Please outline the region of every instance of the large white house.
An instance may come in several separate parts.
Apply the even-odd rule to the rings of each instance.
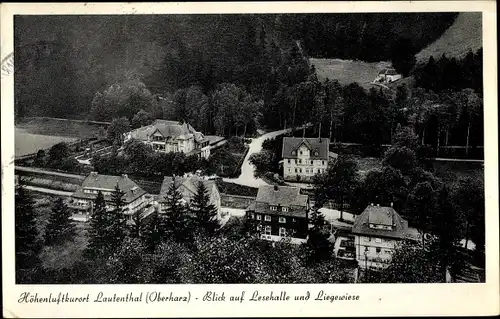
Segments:
[[[385,68],[380,71],[379,72],[374,82],[379,83],[389,83],[394,82],[402,78],[402,75],[397,73],[397,71],[393,68]]]
[[[300,181],[308,182],[312,181],[313,176],[319,173],[323,173],[327,170],[330,158],[335,158],[336,154],[329,152],[329,138],[311,138],[289,137],[284,137],[283,140],[282,154],[283,162],[283,176],[285,180],[290,181],[302,182]]]
[[[168,153],[173,152],[180,152],[189,155],[197,154],[204,158],[208,158],[210,154],[209,140],[202,133],[197,131],[189,124],[176,121],[162,120],[157,120],[150,125],[141,127],[124,134],[124,141],[126,142],[132,139],[141,141],[150,146],[155,151]]]
[[[385,207],[371,204],[359,215],[355,219],[352,229],[352,233],[354,236],[354,243],[356,251],[356,259],[360,268],[383,269],[389,265],[393,252],[402,241],[406,239],[414,239],[410,234],[408,227],[408,222],[401,217],[392,207]]]
[[[111,195],[115,190],[116,185],[124,193],[122,197],[124,205],[122,213],[126,215],[128,220],[132,220],[132,216],[138,211],[146,207],[151,201],[145,190],[140,187],[126,175],[116,176],[99,174],[96,172],[91,172],[85,179],[79,189],[72,194],[72,207],[86,214],[87,216],[92,215],[94,202],[97,196],[99,191],[104,195],[106,206],[109,210],[113,208],[113,204]]]

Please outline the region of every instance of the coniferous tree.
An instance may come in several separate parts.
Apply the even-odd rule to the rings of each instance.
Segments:
[[[86,258],[91,259],[95,259],[103,256],[107,253],[108,249],[108,231],[110,228],[110,222],[109,217],[107,211],[104,197],[101,191],[99,191],[93,205],[93,212],[91,216],[90,224],[89,237],[89,242],[86,248],[85,253]]]
[[[188,234],[186,234],[187,228],[186,208],[182,202],[182,197],[181,193],[177,189],[175,183],[175,177],[174,177],[166,195],[166,203],[167,208],[165,214],[164,221],[165,225],[166,235],[176,240],[177,241],[182,242],[186,239]]]
[[[328,260],[332,257],[333,245],[329,239],[330,235],[328,231],[324,229],[326,222],[323,214],[320,212],[318,207],[316,207],[311,211],[310,223],[314,226],[309,229],[306,245],[307,264],[313,264]]]
[[[114,251],[120,246],[123,241],[125,237],[126,220],[123,211],[124,203],[123,198],[124,192],[120,190],[117,183],[114,190],[111,194],[111,198],[113,209],[108,212],[110,221],[109,241],[112,249]]]
[[[42,247],[38,236],[38,232],[36,224],[37,220],[33,200],[24,187],[23,181],[21,178],[15,189],[15,237],[16,267],[16,283],[28,283],[33,280],[38,266],[40,265],[39,255]]]
[[[161,243],[162,237],[165,237],[165,228],[164,217],[162,216],[156,210],[141,223],[140,236],[146,247],[150,252],[154,252],[157,246]]]
[[[64,201],[60,196],[54,204],[46,227],[45,234],[45,244],[49,246],[54,245],[60,244],[66,241],[72,240],[75,236],[75,225],[71,218],[72,213]]]
[[[214,233],[219,226],[217,219],[217,209],[214,205],[210,203],[210,199],[208,191],[204,183],[200,181],[197,187],[197,191],[191,202],[191,211],[193,215],[194,226],[199,229],[210,235]]]

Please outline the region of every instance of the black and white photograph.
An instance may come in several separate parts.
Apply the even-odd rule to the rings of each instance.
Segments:
[[[425,12],[373,13],[62,15],[14,15],[15,278],[17,284],[261,284],[338,283],[485,283],[484,109],[482,12]]]

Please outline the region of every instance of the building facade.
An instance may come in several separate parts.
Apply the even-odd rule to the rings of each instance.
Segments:
[[[410,238],[408,231],[408,223],[391,207],[374,206],[372,203],[361,214],[356,217],[352,230],[356,252],[356,257],[359,267],[373,269],[383,269],[389,265],[393,252],[402,241]]]
[[[260,187],[255,201],[247,208],[246,217],[256,222],[255,223],[262,239],[277,241],[287,237],[291,238],[293,242],[304,242],[307,237],[308,229],[309,199],[307,195],[300,194],[300,188],[296,187],[266,185]]]
[[[176,188],[180,193],[185,204],[189,204],[197,192],[198,184],[200,182],[204,183],[205,186],[209,195],[209,203],[216,207],[218,217],[220,220],[221,206],[221,198],[219,190],[214,180],[208,180],[196,175],[191,175],[183,177],[175,177],[165,176],[162,184],[158,202],[159,204],[159,210],[162,214],[167,210],[166,198],[168,191],[175,179],[175,184]]]
[[[329,152],[329,138],[310,138],[284,137],[283,140],[282,154],[283,162],[283,177],[285,181],[304,182],[311,182],[314,175],[325,172],[327,170],[330,159],[335,157],[335,154]]]
[[[103,194],[107,209],[113,209],[112,194],[115,190],[116,185],[124,193],[122,197],[124,204],[122,211],[126,216],[128,220],[132,220],[132,216],[137,212],[143,209],[150,204],[150,198],[145,191],[126,175],[116,176],[98,174],[97,172],[92,172],[85,179],[79,189],[72,194],[71,199],[71,207],[75,208],[81,213],[91,216],[93,212],[93,205],[99,191]]]
[[[374,82],[379,83],[391,83],[396,81],[402,78],[402,75],[397,73],[395,69],[393,68],[385,68],[380,71],[379,72]]]
[[[210,156],[209,140],[202,133],[197,131],[189,123],[182,123],[175,121],[161,120],[157,120],[150,125],[138,128],[127,133],[125,133],[124,140],[126,142],[132,139],[138,140],[150,146],[154,151],[167,153],[174,152],[184,153],[188,155],[198,154],[200,157],[207,158]]]

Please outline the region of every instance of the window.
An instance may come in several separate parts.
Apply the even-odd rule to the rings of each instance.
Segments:
[[[288,212],[288,207],[282,207],[282,211],[284,212]]]
[[[294,218],[291,220],[294,222],[296,222],[296,219]]]
[[[385,249],[384,248],[384,253],[390,254],[391,252],[391,250]]]
[[[317,156],[319,155],[318,151],[315,151],[314,155]]]
[[[279,217],[279,223],[286,223],[286,218],[284,217]]]
[[[279,236],[281,237],[285,237],[286,235],[286,229],[282,227],[280,227],[279,230]]]
[[[310,161],[310,164],[313,165],[313,161]]]
[[[377,247],[376,249],[376,253],[380,253],[381,252],[381,248]]]
[[[294,151],[292,151],[292,155],[296,155],[296,152]]]
[[[250,219],[254,219],[254,213],[250,213],[249,216]]]
[[[297,173],[297,168],[295,168],[295,173]]]
[[[288,161],[289,165],[291,161],[290,160],[289,158]]]
[[[304,154],[302,153],[304,152],[300,151],[300,155]]]
[[[271,216],[269,215],[265,215],[265,221],[271,221]]]
[[[299,172],[302,173],[302,168],[299,168]]]
[[[277,207],[275,206],[270,206],[271,211],[276,211],[277,209]]]
[[[262,225],[259,224],[257,227],[257,231],[260,232],[262,231]]]
[[[383,241],[379,238],[376,238],[375,241],[376,243],[380,243]]]
[[[291,169],[288,169],[288,172],[291,172]]]
[[[301,163],[301,159],[299,159],[296,161],[300,164]]]
[[[257,220],[261,220],[261,215],[257,214],[256,213],[256,218]]]
[[[265,234],[267,235],[271,235],[271,226],[266,226],[265,229]]]
[[[322,161],[322,165],[325,165],[325,161]]]

